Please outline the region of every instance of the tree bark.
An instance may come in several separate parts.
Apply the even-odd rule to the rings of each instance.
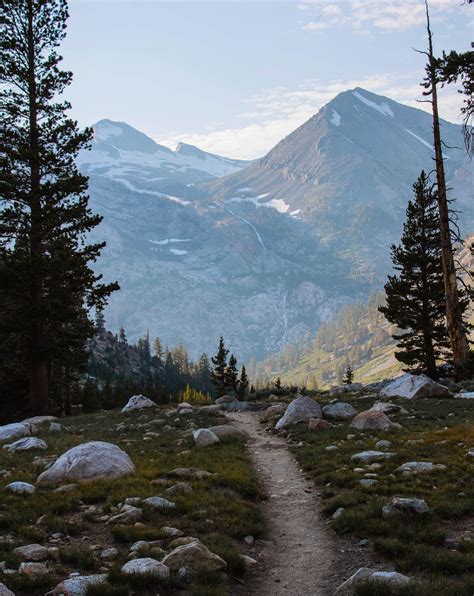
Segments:
[[[31,202],[30,207],[31,220],[30,241],[30,259],[31,269],[30,273],[31,325],[30,389],[31,393],[31,407],[34,415],[42,415],[47,413],[49,393],[48,362],[46,351],[46,340],[42,307],[43,288],[42,277],[42,235],[41,186],[37,100],[37,95],[35,71],[35,45],[33,21],[34,17],[33,0],[28,0],[28,61],[29,125]]]
[[[448,335],[451,347],[453,359],[455,380],[461,380],[467,372],[467,367],[469,355],[469,346],[462,315],[457,280],[457,275],[454,260],[449,219],[449,213],[443,157],[438,105],[436,67],[432,41],[432,34],[430,26],[428,7],[426,2],[427,27],[429,44],[428,59],[429,57],[428,70],[433,120],[433,130],[437,185],[437,196],[439,212],[440,238],[442,254],[442,262],[446,303],[446,319]]]

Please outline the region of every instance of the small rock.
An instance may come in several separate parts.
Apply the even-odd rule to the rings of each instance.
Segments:
[[[427,504],[423,499],[394,497],[391,501],[382,508],[382,513],[383,517],[390,517],[406,513],[417,514],[421,515],[429,512],[429,508]]]
[[[235,439],[241,441],[247,441],[249,436],[245,432],[240,430],[229,424],[225,424],[211,427],[208,429],[215,434],[221,441],[228,439]]]
[[[338,519],[344,514],[345,510],[345,508],[344,507],[340,507],[333,513],[332,518],[333,520],[337,520]]]
[[[141,395],[136,395],[131,397],[125,406],[121,410],[122,413],[127,413],[131,411],[142,409],[144,408],[157,407],[156,403],[144,396],[140,394]]]
[[[22,562],[19,567],[18,571],[20,574],[31,575],[44,575],[49,573],[50,569],[46,563],[42,562]]]
[[[311,418],[308,423],[308,431],[315,431],[317,432],[325,430],[332,427],[332,425],[326,420],[315,418]]]
[[[63,425],[62,425],[59,423],[55,422],[51,422],[49,428],[49,432],[51,432],[55,433],[63,431],[64,429]]]
[[[157,496],[153,496],[146,499],[142,502],[156,509],[169,509],[177,507],[175,503],[164,498]]]
[[[127,506],[126,505],[127,509],[109,519],[108,524],[120,524],[129,525],[139,521],[142,519],[143,514],[142,509],[131,506]]]
[[[389,431],[401,428],[399,424],[393,422],[382,412],[375,410],[368,410],[359,413],[351,422],[350,427],[363,431],[372,430],[376,430]]]
[[[25,451],[40,449],[41,450],[47,449],[48,446],[46,442],[36,437],[25,437],[18,440],[11,444],[4,445],[4,447],[8,452]]]
[[[183,482],[179,482],[165,490],[165,493],[170,496],[175,495],[185,495],[189,494],[193,492],[193,489],[191,485],[187,483]]]
[[[364,463],[369,464],[374,462],[378,462],[395,457],[396,453],[376,451],[371,450],[360,452],[355,454],[351,457],[352,461]]]
[[[37,490],[33,485],[25,482],[17,481],[9,484],[6,488],[12,492],[16,494],[31,495]]]
[[[109,548],[104,550],[103,550],[100,555],[100,559],[103,560],[114,560],[119,554],[119,552],[117,548]]]
[[[184,534],[182,531],[176,528],[172,527],[165,526],[161,528],[160,533],[165,536],[167,537],[178,538],[183,536]]]
[[[48,592],[47,596],[85,596],[89,587],[98,585],[107,581],[107,574],[97,574],[85,576],[79,575],[81,574],[73,573],[70,578],[65,580],[59,584],[50,592]]]
[[[251,546],[254,545],[255,541],[254,537],[250,535],[249,535],[245,537],[244,540],[247,544]]]
[[[322,408],[322,413],[324,417],[329,420],[342,421],[351,420],[357,415],[357,411],[351,404],[344,402],[336,402],[327,405]]]
[[[365,479],[361,479],[358,481],[360,485],[365,486],[371,486],[376,484],[377,482],[377,480],[369,478],[363,478]]]
[[[432,462],[420,461],[414,461],[412,462],[407,462],[398,467],[394,472],[400,472],[404,475],[409,475],[413,474],[426,473],[436,471],[442,471],[446,470],[446,466],[442,464],[433,464]]]
[[[227,563],[220,557],[211,551],[198,539],[193,539],[193,541],[174,548],[163,560],[163,564],[167,565],[172,571],[177,570],[183,566],[188,567],[195,571],[209,571],[209,572],[222,570],[227,567]],[[177,540],[185,540],[183,538]]]
[[[32,432],[32,428],[31,424],[24,422],[20,423],[13,423],[2,426],[0,426],[0,442],[5,442],[21,438],[31,436]]]
[[[178,571],[176,575],[176,580],[178,584],[184,586],[188,586],[195,582],[197,577],[197,573],[188,567],[182,566]]]
[[[39,544],[31,544],[15,548],[12,552],[25,561],[35,561],[35,562],[47,560],[49,553],[47,548]]]
[[[79,488],[79,484],[72,483],[70,484],[63,485],[53,490],[53,492],[58,493],[64,493],[71,492]]]

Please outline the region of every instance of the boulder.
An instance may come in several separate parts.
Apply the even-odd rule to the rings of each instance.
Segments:
[[[219,440],[234,439],[242,441],[248,440],[248,436],[246,432],[240,430],[233,426],[229,424],[220,425],[211,427],[208,429],[212,432],[217,436]]]
[[[387,415],[392,414],[398,413],[403,409],[397,405],[390,402],[386,402],[376,401],[370,409],[371,410],[380,411]]]
[[[279,430],[298,423],[308,421],[312,418],[322,418],[322,413],[320,405],[318,403],[308,396],[300,396],[293,400],[288,406],[282,418],[280,418],[276,424],[275,428]]]
[[[177,528],[167,526],[163,526],[160,531],[160,534],[168,538],[178,538],[183,536],[184,535],[183,531],[182,531]]]
[[[64,426],[62,424],[53,421],[53,422],[50,423],[49,428],[49,432],[51,432],[55,433],[60,432],[64,430]]]
[[[381,395],[385,397],[400,397],[408,399],[412,399],[444,396],[449,394],[449,388],[436,382],[424,374],[416,375],[407,373],[395,379],[382,389]]]
[[[142,509],[129,505],[124,505],[120,513],[110,518],[108,521],[109,524],[113,524],[130,525],[140,521],[142,519],[143,515]]]
[[[8,452],[24,451],[35,450],[45,450],[48,446],[46,442],[36,437],[25,437],[18,440],[11,444],[4,445],[4,449],[8,450]]]
[[[69,578],[57,585],[52,591],[48,592],[46,596],[85,596],[89,587],[98,585],[107,581],[107,574],[93,574],[95,575],[81,576],[81,575]]]
[[[308,431],[322,431],[332,427],[331,423],[330,423],[326,420],[315,418],[311,418],[308,423]]]
[[[375,447],[378,449],[382,449],[391,448],[393,443],[387,440],[380,440],[375,443]]]
[[[416,514],[421,515],[429,512],[429,508],[425,500],[416,498],[407,498],[395,497],[382,508],[382,515],[386,518],[408,513],[409,514]]]
[[[269,422],[281,417],[281,415],[285,412],[287,405],[283,403],[279,403],[272,405],[265,410],[260,416],[260,422]]]
[[[238,412],[255,411],[266,409],[267,407],[266,403],[261,404],[244,401],[233,401],[233,402],[221,404],[221,408],[226,411],[234,412]]]
[[[167,555],[163,559],[163,564],[169,567],[172,571],[176,571],[182,567],[187,567],[197,572],[201,571],[208,572],[223,570],[227,567],[227,563],[220,557],[211,551],[198,539],[193,539],[193,541],[176,547]]]
[[[361,463],[370,464],[370,463],[379,462],[395,457],[397,455],[394,453],[377,451],[373,450],[368,450],[354,454],[351,458],[352,461]]]
[[[125,574],[142,575],[152,575],[161,579],[167,579],[170,574],[170,570],[168,566],[152,558],[137,558],[129,561],[122,566],[121,572]]]
[[[112,547],[112,548],[105,549],[101,552],[100,557],[101,560],[110,561],[115,559],[119,554],[119,552],[117,548]]]
[[[129,456],[117,446],[111,443],[94,441],[79,445],[69,450],[59,457],[52,466],[41,474],[36,481],[40,484],[51,483],[59,483],[65,481],[91,480],[99,478],[118,478],[135,472],[135,467]]]
[[[29,495],[33,494],[36,490],[35,486],[25,482],[17,481],[9,484],[6,488],[12,492],[16,494]]]
[[[414,474],[427,473],[435,471],[441,471],[446,470],[446,466],[442,464],[433,464],[432,462],[422,461],[414,461],[410,462],[407,462],[398,467],[395,471],[400,472],[405,476]]]
[[[193,488],[190,484],[183,482],[179,482],[165,490],[165,493],[170,496],[175,495],[185,495],[189,494],[193,492]]]
[[[14,440],[25,437],[29,437],[32,433],[32,429],[31,425],[25,422],[20,423],[13,423],[2,426],[0,426],[0,442],[5,442]]]
[[[48,422],[52,422],[57,420],[59,419],[55,416],[47,415],[43,415],[39,416],[36,416],[28,418],[22,421],[23,424],[32,425],[39,425],[44,424]]]
[[[206,470],[199,469],[199,468],[190,467],[184,468],[176,468],[170,471],[169,474],[170,476],[174,476],[182,478],[190,478],[200,480],[216,475]]]
[[[213,405],[200,406],[199,411],[211,414],[217,414],[222,410],[222,406],[221,406],[217,404],[211,404]]]
[[[454,397],[460,399],[474,399],[474,392],[461,391],[460,393],[456,393]]]
[[[382,412],[375,410],[368,410],[359,413],[355,416],[350,425],[350,427],[363,431],[373,430],[390,431],[400,428],[400,425],[394,423]]]
[[[321,418],[310,418],[308,424],[308,430],[310,430],[318,432],[332,427],[332,424],[326,420],[324,420]]]
[[[121,411],[123,413],[127,413],[131,411],[147,408],[153,407],[157,407],[157,404],[145,396],[140,394],[141,395],[136,395],[131,397]]]
[[[322,409],[322,413],[324,418],[328,420],[332,420],[341,421],[351,420],[357,415],[357,411],[351,404],[344,402],[337,402],[326,405]]]
[[[10,591],[5,584],[4,584],[0,582],[0,596],[15,596],[14,592]]]
[[[47,563],[41,562],[22,562],[17,570],[19,574],[35,576],[48,574],[51,570]]]
[[[157,496],[153,496],[148,498],[144,499],[143,503],[155,509],[162,510],[167,509],[171,509],[176,507],[175,503],[164,498]]]
[[[182,402],[178,404],[176,410],[177,408],[178,413],[179,413],[184,410],[194,410],[193,406],[188,402]]]
[[[13,549],[13,553],[23,560],[26,561],[44,561],[48,559],[48,548],[39,544],[30,544]]]
[[[339,386],[334,387],[329,390],[329,395],[332,396],[345,394],[351,392],[355,392],[363,390],[363,385],[360,383],[353,383],[351,384],[346,384]]]
[[[336,590],[335,594],[354,593],[355,589],[358,585],[363,583],[376,584],[382,584],[388,587],[400,587],[405,586],[412,580],[408,577],[396,572],[379,571],[368,568],[361,568],[341,585]]]
[[[214,403],[218,405],[221,405],[231,403],[237,401],[235,397],[228,395],[224,395],[224,396],[217,398]]]
[[[209,446],[220,443],[218,436],[209,429],[202,428],[193,432],[193,438],[196,446],[200,448]]]

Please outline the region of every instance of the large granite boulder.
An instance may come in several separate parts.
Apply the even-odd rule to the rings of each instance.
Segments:
[[[169,577],[170,573],[169,567],[152,558],[139,558],[128,561],[121,569],[122,573],[129,575],[150,575],[162,579],[166,579]]]
[[[416,498],[393,497],[390,502],[383,506],[382,511],[383,517],[387,518],[397,516],[403,514],[414,514],[421,515],[429,512],[429,508],[425,500]]]
[[[328,420],[340,421],[344,421],[351,420],[357,415],[357,411],[351,404],[344,402],[337,402],[326,405],[322,409],[322,413],[324,418]]]
[[[25,422],[19,423],[13,423],[2,426],[0,426],[0,442],[5,442],[15,440],[20,438],[27,437],[31,436],[32,432],[32,425]]]
[[[219,437],[215,433],[208,429],[203,428],[196,430],[193,434],[193,438],[196,446],[201,448],[202,447],[207,447],[216,444],[220,443]]]
[[[230,424],[224,424],[211,427],[208,429],[212,432],[222,441],[228,439],[235,439],[241,441],[245,441],[248,439],[248,435],[243,431],[238,429]]]
[[[127,413],[131,411],[147,408],[153,407],[157,407],[157,404],[148,398],[140,394],[141,395],[136,395],[131,397],[127,403],[122,409],[122,413]]]
[[[69,450],[59,457],[52,466],[41,474],[36,482],[40,484],[51,483],[59,483],[65,481],[92,480],[99,478],[117,478],[135,472],[135,467],[129,456],[117,446],[111,443],[95,441],[79,445]]]
[[[300,396],[293,400],[288,406],[282,418],[280,418],[276,424],[275,428],[279,430],[298,423],[308,421],[312,418],[322,418],[322,413],[320,405],[318,403],[308,396]]]
[[[392,422],[384,413],[377,410],[368,410],[359,413],[355,416],[350,425],[350,427],[362,431],[375,430],[379,430],[387,432],[401,428],[399,424]]]
[[[388,397],[402,397],[408,399],[415,399],[419,398],[444,396],[449,394],[449,388],[436,382],[424,374],[416,375],[407,373],[395,379],[382,389],[381,396]]]
[[[105,583],[107,579],[107,574],[92,574],[94,575],[82,576],[80,575],[69,578],[57,585],[52,591],[48,592],[48,596],[85,596],[89,587],[96,586],[102,583]]]

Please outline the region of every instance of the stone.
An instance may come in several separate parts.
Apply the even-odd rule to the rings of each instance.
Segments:
[[[403,409],[396,404],[390,402],[386,402],[376,401],[370,409],[371,410],[380,411],[387,415],[392,414],[398,413]]]
[[[18,573],[26,575],[44,575],[50,573],[50,568],[46,563],[42,562],[22,562],[18,569]]]
[[[15,596],[15,594],[7,588],[8,587],[4,584],[0,582],[0,596]]]
[[[242,559],[246,567],[251,568],[249,567],[254,567],[259,564],[258,563],[257,560],[256,560],[251,557],[247,555],[241,555],[241,559]]]
[[[353,419],[357,415],[357,411],[351,404],[344,402],[336,402],[327,405],[322,408],[322,413],[324,418],[328,420],[344,421]]]
[[[180,568],[176,574],[176,580],[178,584],[184,586],[188,586],[195,582],[197,577],[197,573],[191,569],[184,566]]]
[[[36,437],[25,437],[18,440],[11,444],[5,445],[4,444],[4,448],[9,452],[23,451],[36,450],[44,450],[48,447],[47,443],[43,440]]]
[[[449,395],[449,388],[436,382],[424,374],[414,375],[409,372],[395,379],[382,389],[381,396],[390,397],[400,397],[408,399],[414,399],[430,397],[436,397]]]
[[[372,478],[363,478],[365,479],[361,479],[358,481],[360,485],[368,487],[371,486],[375,485],[377,482],[377,480]]]
[[[168,475],[177,477],[192,478],[197,480],[201,480],[216,475],[208,471],[192,467],[188,467],[184,468],[176,468],[170,471]]]
[[[332,518],[333,520],[337,520],[338,519],[344,514],[345,510],[345,508],[344,507],[340,507],[333,513]]]
[[[182,531],[177,528],[165,526],[163,526],[160,531],[161,534],[169,538],[178,538],[183,536],[184,534]]]
[[[223,441],[227,439],[233,439],[241,441],[247,441],[249,437],[246,432],[240,430],[229,424],[220,425],[211,427],[208,429],[212,432],[217,436],[219,440]]]
[[[210,430],[205,428],[201,428],[193,432],[193,437],[196,447],[202,448],[214,445],[220,443],[218,436]]]
[[[250,535],[244,537],[244,541],[250,546],[254,545],[255,541],[254,537]]]
[[[387,440],[380,440],[375,443],[375,447],[379,449],[383,449],[392,447],[392,442]]]
[[[320,405],[318,403],[308,396],[300,396],[293,400],[288,406],[282,418],[280,418],[276,424],[275,428],[279,430],[298,423],[308,421],[312,418],[322,418],[322,413]]]
[[[119,554],[119,552],[117,548],[112,547],[104,550],[101,552],[100,557],[101,560],[107,560],[105,561],[114,560]]]
[[[222,406],[221,406],[217,404],[213,404],[211,405],[201,406],[199,409],[200,412],[204,412],[210,414],[217,414],[222,410]]]
[[[334,387],[329,390],[329,396],[339,395],[344,394],[351,392],[355,392],[363,390],[363,385],[360,383],[352,383]]]
[[[0,426],[0,442],[5,442],[25,437],[31,436],[32,432],[32,429],[30,424],[23,422],[21,423],[13,423],[2,426]]]
[[[474,392],[461,391],[460,393],[456,393],[454,397],[458,399],[474,399]]]
[[[164,498],[157,496],[153,496],[143,500],[143,503],[158,510],[171,509],[176,507],[175,503]]]
[[[308,431],[322,431],[332,427],[331,422],[330,424],[327,420],[315,418],[311,418],[308,423]]]
[[[236,401],[237,401],[235,397],[228,395],[224,395],[224,396],[217,398],[214,403],[218,405],[226,404],[235,402]]]
[[[186,402],[182,402],[178,404],[176,410],[177,408],[178,413],[179,413],[184,410],[189,410],[193,411],[194,409],[194,408],[190,403]]]
[[[9,484],[6,488],[12,492],[17,494],[28,495],[33,494],[36,490],[35,486],[25,482],[17,481]]]
[[[393,497],[391,501],[382,508],[382,515],[386,518],[406,513],[413,514],[417,514],[421,515],[429,512],[429,508],[425,500],[416,498],[409,498]]]
[[[130,525],[141,520],[143,515],[142,509],[131,506],[124,506],[122,511],[118,514],[109,519],[108,524],[117,524]]]
[[[441,471],[446,470],[446,466],[442,464],[433,464],[432,462],[422,461],[414,461],[412,462],[407,462],[398,467],[394,472],[400,472],[404,475],[409,475],[423,473],[427,473],[435,471]]]
[[[174,495],[185,495],[189,494],[193,492],[193,489],[191,485],[187,483],[183,482],[179,482],[174,485],[166,489],[165,492],[166,494],[171,496]]]
[[[350,427],[363,431],[374,430],[379,430],[387,432],[400,428],[400,425],[394,423],[382,412],[375,410],[368,410],[359,413],[355,416],[350,425]]]
[[[474,458],[474,448],[471,448],[471,450],[470,448],[466,454],[466,457],[470,457]]]
[[[361,452],[354,454],[351,458],[351,460],[356,462],[368,464],[375,462],[379,462],[395,457],[396,453],[376,451],[374,450],[369,450]]]
[[[22,424],[33,425],[40,425],[44,424],[48,422],[52,422],[57,420],[59,419],[55,416],[47,415],[40,415],[42,416],[37,416],[28,418],[22,421]]]
[[[139,540],[132,544],[133,545],[129,548],[130,552],[136,552],[144,550],[148,550],[150,547],[148,542],[143,540]]]
[[[48,548],[43,546],[39,544],[32,544],[18,547],[13,550],[13,553],[25,561],[44,561],[48,559]]]
[[[335,594],[346,593],[353,593],[358,584],[365,583],[384,584],[391,587],[400,587],[405,586],[412,580],[408,577],[396,572],[379,571],[368,568],[361,568],[356,572],[347,580],[336,589]]]
[[[277,418],[280,418],[283,413],[285,412],[287,405],[283,403],[280,403],[269,406],[260,416],[260,422],[268,422],[272,421]]]
[[[79,488],[79,485],[75,483],[73,483],[69,484],[63,485],[53,490],[54,493],[64,493],[71,492]]]
[[[67,451],[57,459],[53,465],[38,477],[37,483],[41,484],[50,483],[58,483],[68,480],[91,480],[99,478],[118,478],[135,472],[135,467],[129,456],[116,445],[106,442],[94,441],[79,445]]]
[[[64,426],[59,423],[55,422],[51,422],[49,426],[49,432],[51,432],[55,433],[60,432],[64,430]]]
[[[260,404],[248,402],[234,401],[233,402],[221,404],[220,406],[223,410],[233,412],[239,412],[256,411],[266,409],[266,404]]]
[[[89,587],[98,585],[107,581],[107,574],[94,574],[86,576],[76,575],[65,580],[59,584],[50,592],[48,592],[46,596],[85,596]]]
[[[161,579],[165,579],[169,578],[170,570],[168,566],[152,558],[139,558],[126,562],[121,569],[122,573],[126,574],[141,575],[152,575]]]
[[[131,397],[121,411],[123,413],[127,413],[131,411],[147,408],[153,407],[157,407],[157,404],[148,398],[140,394],[141,395],[136,395]]]
[[[211,551],[198,539],[194,539],[193,541],[187,544],[183,544],[173,549],[169,554],[165,556],[162,562],[173,571],[177,571],[181,567],[187,567],[197,572],[201,571],[205,571],[209,572],[222,570],[227,567],[227,563],[220,557]]]

